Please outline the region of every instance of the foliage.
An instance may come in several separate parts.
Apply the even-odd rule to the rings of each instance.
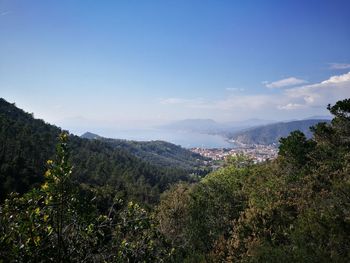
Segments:
[[[77,198],[71,179],[71,166],[68,160],[69,156],[67,146],[68,135],[64,133],[60,135],[60,142],[57,147],[57,156],[55,161],[50,160],[46,161],[49,167],[45,174],[46,179],[40,189],[35,189],[21,197],[14,195],[9,199],[6,200],[4,205],[1,209],[1,218],[3,227],[1,230],[1,257],[10,261],[16,260],[30,262],[39,262],[50,261],[54,262],[75,261],[88,261],[91,255],[85,251],[92,251],[99,237],[99,233],[92,233],[91,229],[94,219],[88,206],[83,214],[82,204]]]
[[[203,165],[204,161],[208,159],[200,155],[189,150],[173,144],[163,141],[132,141],[116,139],[110,139],[98,137],[98,139],[108,143],[113,147],[117,149],[123,149],[143,160],[150,163],[160,166],[164,167],[168,167],[175,170],[184,170],[190,172],[188,173],[203,174],[207,167]]]
[[[22,196],[13,193],[0,208],[0,260],[7,262],[97,262],[113,261],[120,262],[163,262],[171,257],[172,251],[158,231],[148,213],[137,204],[131,203],[124,209],[118,209],[118,206],[112,206],[108,215],[99,214],[98,209],[80,194],[72,179],[72,167],[69,162],[69,154],[67,142],[69,136],[64,132],[60,137],[60,142],[57,147],[56,154],[56,159],[47,161],[48,169],[45,174],[45,180],[40,189],[35,189]]]
[[[163,224],[161,231],[173,240],[187,240],[184,246],[180,246],[183,252],[179,261],[202,262],[350,262],[350,202],[349,198],[350,194],[350,100],[343,100],[328,108],[335,116],[331,123],[320,123],[311,129],[314,138],[309,139],[300,131],[293,132],[287,137],[281,139],[278,159],[258,165],[253,165],[236,158],[227,161],[224,168],[209,175],[200,182],[187,189],[186,198],[182,197],[181,211],[186,211],[180,216],[183,227],[176,227],[176,231],[170,232],[175,217],[171,213],[178,205],[178,195],[173,192],[163,196],[158,211]]]
[[[295,132],[281,141],[279,156],[275,163],[257,169],[257,173],[252,173],[248,184],[254,183],[248,188],[249,206],[233,224],[232,235],[227,241],[226,246],[225,260],[239,262],[348,262],[350,258],[349,250],[350,246],[350,240],[348,235],[350,228],[349,214],[350,212],[349,199],[345,197],[350,195],[349,180],[349,145],[346,138],[350,137],[349,119],[345,120],[350,101],[346,100],[329,108],[335,116],[331,124],[322,123],[313,128],[314,140],[307,140],[301,132]]]
[[[129,202],[127,210],[122,212],[120,216],[120,220],[116,227],[115,236],[115,250],[118,251],[116,258],[118,262],[167,262],[171,257],[173,252],[167,244],[162,236],[156,228],[151,217],[150,218],[146,211],[137,204],[132,202]]]
[[[201,262],[208,259],[208,254],[213,248],[217,240],[229,234],[232,220],[238,217],[244,206],[244,197],[242,193],[241,179],[246,176],[249,168],[239,168],[232,166],[228,167],[211,174],[206,177],[199,183],[195,185],[180,184],[176,185],[162,195],[161,201],[156,210],[156,217],[159,223],[159,229],[167,238],[171,240],[173,245],[176,249],[176,257],[179,262],[185,261],[192,262]]]
[[[225,163],[224,166],[229,166],[239,168],[249,167],[252,166],[253,162],[253,161],[250,157],[243,154],[238,154],[236,155],[229,156],[225,159]]]
[[[191,187],[189,184],[184,183],[180,183],[171,187],[169,190],[162,194],[161,203],[155,208],[155,216],[158,224],[158,228],[160,232],[164,235],[166,239],[170,241],[172,246],[176,248],[175,255],[174,255],[178,260],[183,258],[183,257],[186,252],[186,250],[190,245],[191,240],[188,234],[188,230],[187,226],[189,226],[190,199]]]

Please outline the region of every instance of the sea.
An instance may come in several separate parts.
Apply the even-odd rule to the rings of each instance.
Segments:
[[[121,139],[141,141],[145,141],[160,140],[169,142],[174,144],[179,145],[185,148],[192,148],[196,147],[205,148],[234,148],[234,144],[229,142],[227,139],[219,135],[199,133],[198,132],[180,131],[169,130],[155,129],[144,129],[140,130],[121,130],[113,131],[113,133],[110,131],[107,136],[103,134],[103,136],[117,139]]]

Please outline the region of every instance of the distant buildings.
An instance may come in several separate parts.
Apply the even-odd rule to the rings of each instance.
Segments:
[[[216,161],[223,160],[229,156],[235,156],[239,154],[243,154],[252,159],[254,163],[258,163],[263,162],[267,160],[275,159],[277,157],[278,149],[276,146],[270,145],[259,145],[255,144],[251,145],[244,145],[243,144],[235,148],[230,149],[226,148],[216,148],[212,149],[200,148],[193,148],[190,150],[201,155],[209,158]]]

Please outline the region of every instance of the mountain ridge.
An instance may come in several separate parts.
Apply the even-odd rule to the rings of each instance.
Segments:
[[[162,166],[173,167],[181,168],[192,172],[198,170],[203,165],[203,161],[207,159],[200,155],[175,144],[161,140],[143,141],[128,140],[122,139],[106,138],[90,132],[86,132],[79,137],[94,140],[99,140],[107,143],[111,146],[117,149],[122,149],[126,150],[141,159],[150,163]]]
[[[312,134],[309,128],[321,122],[329,123],[331,121],[327,119],[306,119],[304,120],[300,120],[274,123],[251,128],[236,132],[233,132],[227,135],[228,139],[232,140],[239,143],[248,144],[260,144],[265,145],[278,144],[281,137],[285,137],[289,135],[292,131],[299,130],[304,133],[307,138],[311,138]]]

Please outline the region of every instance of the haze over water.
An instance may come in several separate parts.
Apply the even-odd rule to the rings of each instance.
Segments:
[[[206,134],[202,133],[185,131],[174,131],[159,129],[144,129],[140,130],[124,130],[110,131],[106,133],[100,135],[102,136],[118,139],[134,140],[139,141],[143,141],[160,140],[170,142],[177,145],[187,148],[199,147],[204,148],[233,148],[235,145],[229,142],[223,137],[219,135]]]

